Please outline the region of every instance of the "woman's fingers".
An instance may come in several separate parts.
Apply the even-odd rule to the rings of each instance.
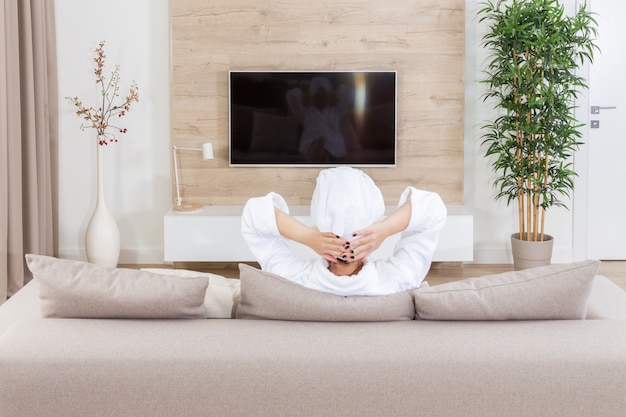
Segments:
[[[355,257],[355,260],[362,260],[368,257],[379,246],[377,242],[375,231],[370,228],[368,228],[357,231],[353,234],[354,238],[350,247],[351,255]]]
[[[331,233],[322,233],[324,253],[331,255],[336,258],[337,257],[341,257],[349,247],[350,243],[344,239],[338,236]]]

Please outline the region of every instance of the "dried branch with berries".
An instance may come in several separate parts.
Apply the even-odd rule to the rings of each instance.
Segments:
[[[96,84],[100,84],[101,103],[95,107],[85,106],[81,100],[77,97],[64,97],[72,102],[76,108],[76,113],[83,121],[80,126],[81,130],[92,128],[97,131],[99,145],[107,145],[113,142],[117,142],[116,133],[126,133],[127,129],[114,124],[114,121],[125,116],[130,109],[132,102],[139,102],[139,89],[137,84],[133,81],[129,88],[128,93],[123,100],[120,100],[120,85],[119,65],[116,65],[108,80],[104,74],[105,61],[106,57],[104,50],[105,41],[101,41],[95,51],[96,55],[94,59],[95,65],[94,73],[96,78]]]

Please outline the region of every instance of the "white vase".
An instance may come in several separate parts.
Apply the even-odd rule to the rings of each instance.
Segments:
[[[103,159],[104,150],[102,145],[97,144],[97,193],[96,206],[87,227],[85,238],[86,251],[88,262],[103,266],[116,267],[119,259],[120,249],[120,235],[118,226],[115,219],[109,211],[106,205],[104,190]]]

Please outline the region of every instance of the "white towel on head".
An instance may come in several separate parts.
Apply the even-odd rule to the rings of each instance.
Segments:
[[[318,89],[322,89],[329,93],[332,91],[332,84],[327,78],[318,76],[313,78],[310,82],[309,87],[309,95],[315,95]]]
[[[321,171],[318,176],[316,187],[313,194],[311,204],[311,215],[314,223],[321,232],[331,232],[346,239],[351,239],[354,232],[371,224],[383,218],[385,209],[384,200],[380,190],[369,176],[360,170],[349,167],[338,167]]]

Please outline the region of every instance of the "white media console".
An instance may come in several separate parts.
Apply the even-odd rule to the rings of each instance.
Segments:
[[[199,211],[190,213],[169,210],[164,218],[164,262],[251,262],[256,261],[240,233],[242,206],[204,206]],[[433,258],[434,262],[468,262],[473,260],[473,216],[462,206],[448,206],[448,215],[446,224],[441,232],[439,244]],[[390,237],[372,256],[374,259],[387,258],[391,253],[400,235]],[[290,213],[300,221],[307,225],[311,224],[309,206],[290,207]],[[317,256],[312,250],[305,246],[292,242],[294,251],[303,257],[313,257]],[[387,207],[388,211],[395,210],[395,207]]]

